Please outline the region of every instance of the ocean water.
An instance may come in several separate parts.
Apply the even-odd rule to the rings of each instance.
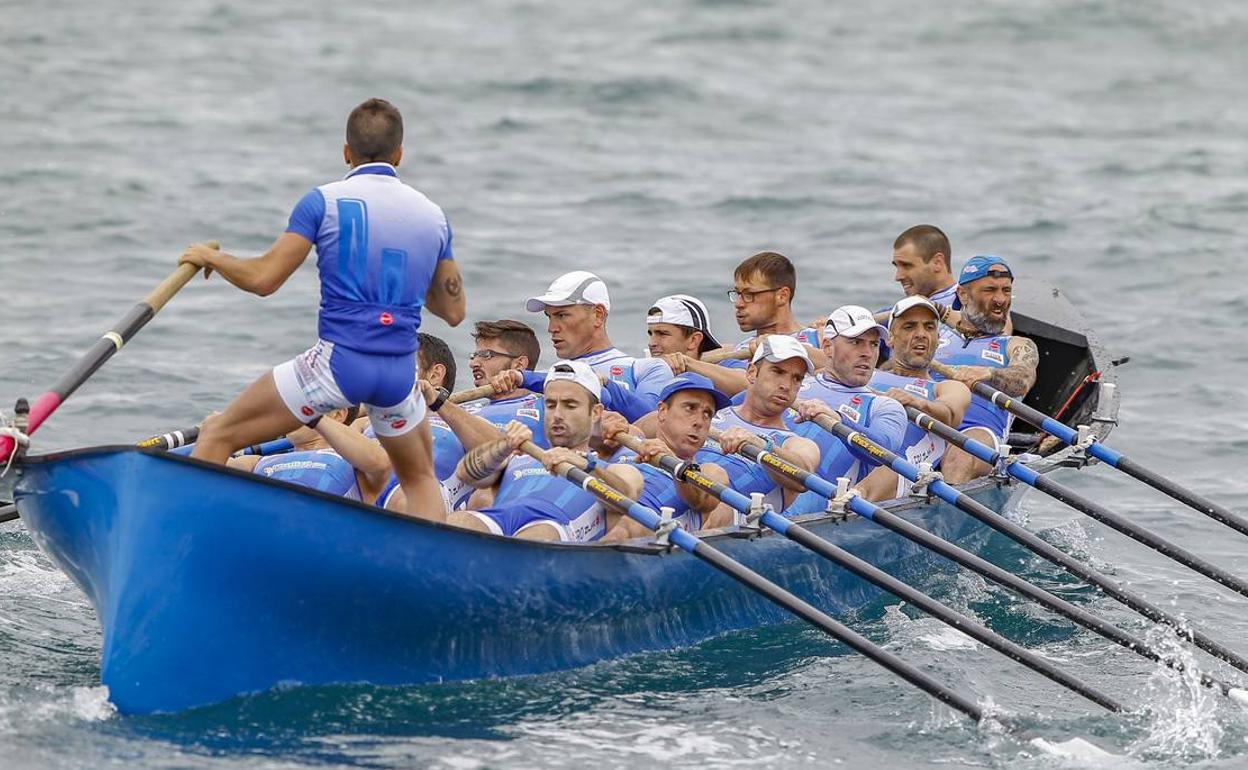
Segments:
[[[916,222],[935,222],[952,235],[955,261],[985,250],[1009,257],[1019,278],[1062,286],[1115,356],[1128,354],[1116,447],[1241,512],[1248,511],[1244,401],[1248,379],[1242,261],[1248,234],[1248,7],[1238,3],[1063,1],[832,4],[805,0],[684,0],[609,5],[512,0],[460,3],[92,3],[0,3],[0,404],[42,392],[118,317],[170,271],[185,243],[215,237],[236,254],[264,251],[303,191],[341,174],[341,125],[348,109],[370,95],[391,98],[406,114],[405,178],[443,205],[452,221],[472,319],[525,316],[522,301],[565,269],[595,269],[612,288],[611,335],[624,348],[641,350],[644,311],[658,295],[685,291],[705,298],[720,336],[735,338],[726,291],[736,261],[764,247],[785,252],[799,267],[798,314],[812,317],[847,301],[880,306],[896,296],[889,259],[895,234]],[[1050,767],[1061,765],[991,731],[977,728],[813,632],[794,624],[722,637],[693,648],[529,679],[407,688],[333,687],[280,691],[175,716],[118,717],[98,683],[99,634],[90,605],[15,523],[0,527],[0,767],[158,768],[675,766]],[[1088,736],[1117,756],[1073,766],[1234,768],[1248,764],[1248,714],[969,577],[934,579],[935,591],[1134,707],[1121,718],[1053,702],[1031,673],[905,609],[873,607],[857,624],[875,639],[1049,736]],[[316,280],[306,266],[276,295],[261,301],[215,280],[195,282],[38,432],[37,450],[124,441],[194,423],[266,368],[307,347],[314,332]],[[1032,527],[1235,646],[1248,632],[1244,600],[1048,500],[1028,494],[1017,505]],[[1100,467],[1062,480],[1238,574],[1248,574],[1248,542],[1126,478]],[[1047,585],[1062,580],[1054,571],[995,541],[996,554]],[[1141,634],[1149,630],[1111,602],[1083,596],[1089,609]],[[426,324],[453,344],[466,371],[469,328]]]

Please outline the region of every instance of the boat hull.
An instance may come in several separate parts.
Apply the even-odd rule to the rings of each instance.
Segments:
[[[545,544],[498,537],[400,517],[371,507],[180,457],[119,447],[104,447],[27,459],[16,488],[20,513],[36,542],[90,597],[103,631],[101,677],[117,707],[125,714],[180,710],[282,685],[357,682],[407,684],[538,673],[580,666],[612,657],[691,645],[718,634],[788,619],[783,611],[689,555],[637,542],[625,546]],[[842,615],[880,598],[879,590],[773,533],[747,539],[738,533],[710,537],[717,548],[832,614]],[[905,580],[945,568],[932,554],[865,520],[813,517],[809,529]],[[897,505],[898,513],[938,535],[974,548],[986,539],[987,529],[943,503]],[[984,481],[968,491],[994,509],[1003,505],[1013,489]]]

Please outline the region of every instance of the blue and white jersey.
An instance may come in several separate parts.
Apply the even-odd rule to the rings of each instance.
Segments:
[[[622,414],[631,422],[656,409],[661,389],[676,376],[666,362],[658,358],[637,358],[626,354],[616,347],[582,356],[576,359],[589,365],[592,370],[607,380],[604,390],[603,401],[607,407]]]
[[[523,502],[538,506],[566,528],[575,542],[587,542],[601,538],[606,533],[606,512],[603,504],[590,493],[570,482],[547,471],[539,461],[527,455],[511,457],[502,473],[492,507],[497,509]]]
[[[903,436],[901,449],[897,452],[909,462],[916,465],[925,461],[936,467],[946,450],[946,441],[926,431],[910,421]],[[876,370],[869,384],[871,388],[882,393],[891,388],[899,388],[917,397],[930,401],[936,401],[936,382],[928,379],[902,376],[893,373]]]
[[[806,327],[793,332],[789,335],[806,345],[816,349],[820,348],[818,332],[814,327]],[[736,359],[727,359],[718,363],[719,365],[730,368],[744,369],[748,367],[748,361]],[[733,348],[737,350],[748,349],[753,337],[741,341]]]
[[[783,490],[761,466],[739,455],[728,455],[723,452],[720,443],[709,437],[702,448],[695,456],[696,463],[715,463],[726,471],[733,489],[747,496],[755,492],[764,493],[764,501],[778,511],[784,509]],[[722,432],[732,427],[740,427],[752,433],[770,439],[778,446],[796,433],[788,427],[761,426],[748,421],[741,416],[736,406],[730,406],[716,413],[712,420],[711,427]]]
[[[979,366],[991,368],[1006,368],[1009,364],[1008,346],[1011,338],[1007,336],[986,336],[967,339],[951,327],[941,326],[940,338],[934,360],[950,366]],[[973,427],[981,427],[987,429],[1002,441],[1007,441],[1012,418],[1009,412],[974,394],[959,429],[963,430]]]
[[[321,291],[319,322],[319,338],[363,353],[399,355],[417,351],[422,308],[438,261],[453,258],[451,229],[442,210],[424,195],[399,180],[395,167],[385,163],[368,163],[352,169],[344,179],[317,187],[299,200],[290,217],[287,230],[302,236],[316,245]]]
[[[501,428],[514,420],[525,424],[533,431],[535,443],[548,449],[543,432],[543,401],[538,394],[528,393],[519,396],[496,400],[482,400],[470,402],[462,405],[464,411],[482,418]]]
[[[354,468],[331,448],[318,450],[293,452],[263,457],[253,468],[253,473],[269,478],[284,481],[353,500],[360,500],[361,496]]]
[[[951,308],[957,296],[957,284],[954,283],[949,286],[932,293],[928,298],[932,301]]]
[[[672,518],[681,528],[692,532],[702,528],[702,513],[692,509],[678,493],[675,481],[663,470],[646,463],[637,462],[635,452],[626,449],[616,454],[612,463],[628,463],[636,467],[643,477],[644,487],[637,500],[642,505],[661,513],[661,507],[669,507],[673,509]]]

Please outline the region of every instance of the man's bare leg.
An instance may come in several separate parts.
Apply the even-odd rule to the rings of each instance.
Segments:
[[[253,382],[219,415],[205,422],[191,455],[195,458],[224,465],[231,455],[239,449],[284,435],[303,424],[290,411],[280,396],[270,370]]]
[[[480,532],[490,532],[489,527],[475,515],[468,511],[454,511],[447,516],[447,523],[453,526]]]
[[[446,522],[446,511],[439,484],[435,476],[431,433],[428,422],[424,420],[416,428],[398,436],[376,436],[392,461],[395,473],[406,498],[406,512],[411,515],[438,522]]]
[[[540,541],[548,542],[561,540],[561,533],[559,529],[552,525],[544,523],[529,526],[516,533],[514,537],[521,540]]]
[[[963,483],[989,474],[992,470],[992,466],[979,460],[962,450],[950,445],[947,449],[941,463],[940,469],[946,482],[954,485]],[[995,445],[991,434],[985,429],[976,427],[964,431],[968,437],[990,447]]]

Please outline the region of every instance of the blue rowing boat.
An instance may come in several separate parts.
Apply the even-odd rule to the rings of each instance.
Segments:
[[[692,645],[718,634],[786,620],[788,613],[682,552],[645,540],[610,545],[544,544],[497,537],[412,519],[300,487],[150,449],[105,446],[21,458],[14,495],[22,520],[36,542],[91,599],[103,631],[101,678],[122,713],[176,711],[282,685],[357,682],[407,684],[532,674],[580,666],[613,657]],[[1041,375],[1029,403],[1051,414],[1065,403],[1067,424],[1091,423],[1100,437],[1109,433],[1117,408],[1114,379],[1100,348],[1059,292],[1046,290],[1016,297],[1015,330],[1036,340],[1042,351]],[[716,548],[831,614],[840,615],[880,599],[880,590],[774,533],[733,529],[706,536]],[[811,531],[905,580],[921,585],[937,563],[928,551],[863,519],[822,513],[800,519]],[[990,530],[943,502],[902,498],[884,507],[938,535],[973,550],[986,540]],[[972,482],[962,490],[996,510],[1016,492],[1011,481],[993,477]],[[1082,463],[1071,449],[1033,461],[1041,473]],[[1093,371],[1103,372],[1098,382],[1082,385]],[[1013,442],[1022,446],[1033,437],[1022,433]]]

